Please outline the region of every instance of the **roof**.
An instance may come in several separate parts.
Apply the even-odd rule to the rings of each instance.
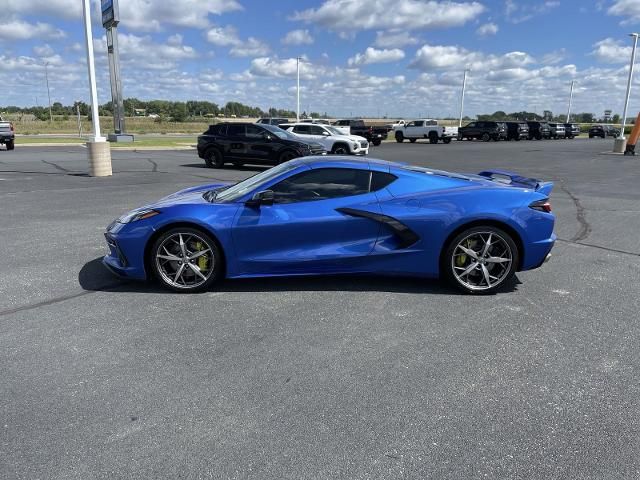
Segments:
[[[342,155],[328,155],[324,156],[312,156],[302,157],[295,160],[294,161],[299,164],[311,165],[312,164],[323,164],[340,163],[343,165],[350,165],[361,168],[363,164],[386,166],[393,167],[403,167],[402,163],[395,162],[369,157],[358,157]]]

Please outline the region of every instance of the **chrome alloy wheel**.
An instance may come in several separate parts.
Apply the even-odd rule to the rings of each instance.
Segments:
[[[501,283],[509,274],[513,260],[513,253],[507,241],[495,232],[474,232],[460,240],[454,249],[451,259],[451,267],[456,280],[466,288],[475,291],[489,290]]]
[[[195,233],[177,232],[165,238],[155,251],[155,259],[157,271],[167,284],[178,289],[195,289],[208,281],[214,271],[215,265],[215,258],[214,251],[207,241]]]

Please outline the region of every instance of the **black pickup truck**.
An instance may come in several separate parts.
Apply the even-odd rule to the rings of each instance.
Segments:
[[[13,125],[11,122],[5,121],[0,117],[0,144],[6,145],[6,150],[14,150],[15,146],[15,134]]]
[[[363,120],[353,119],[342,119],[333,122],[333,125],[341,127],[350,127],[350,134],[360,136],[365,138],[375,146],[379,146],[383,140],[388,137],[388,129],[385,127],[379,127],[367,126]]]

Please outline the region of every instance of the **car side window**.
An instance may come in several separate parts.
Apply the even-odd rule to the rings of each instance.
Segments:
[[[245,135],[245,125],[230,124],[228,127],[227,131],[227,135],[231,137],[241,137]]]
[[[416,122],[412,121],[413,122],[409,122],[407,125],[406,123],[406,127],[411,127],[416,126]]]
[[[309,134],[309,126],[307,125],[295,125],[293,129],[294,133],[301,134]]]
[[[415,124],[415,126],[419,127],[423,126],[424,122],[422,121],[418,121],[414,122]]]
[[[383,189],[397,179],[395,175],[388,173],[376,171],[373,171],[371,180],[370,191],[373,192]]]
[[[476,127],[476,123],[469,123],[467,126],[467,127],[474,128]]]
[[[263,138],[266,134],[266,133],[262,128],[252,125],[248,125],[246,128],[246,137],[255,139],[258,138]]]
[[[313,135],[319,135],[319,136],[323,135],[325,131],[324,128],[315,125],[311,125],[310,127],[309,125],[310,134]]]
[[[363,194],[369,192],[371,172],[367,170],[340,168],[322,168],[299,173],[278,183],[270,188],[274,193],[274,202],[280,204],[322,200]]]

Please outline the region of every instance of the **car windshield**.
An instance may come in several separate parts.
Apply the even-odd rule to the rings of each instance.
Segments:
[[[295,169],[298,165],[287,162],[259,173],[246,179],[245,180],[218,192],[214,198],[216,201],[231,202],[236,200],[258,186],[280,175],[285,172]]]
[[[281,139],[298,141],[300,140],[288,131],[284,130],[279,127],[265,124],[261,126]]]
[[[328,126],[324,127],[333,135],[343,135],[343,132],[340,131],[334,127]]]

